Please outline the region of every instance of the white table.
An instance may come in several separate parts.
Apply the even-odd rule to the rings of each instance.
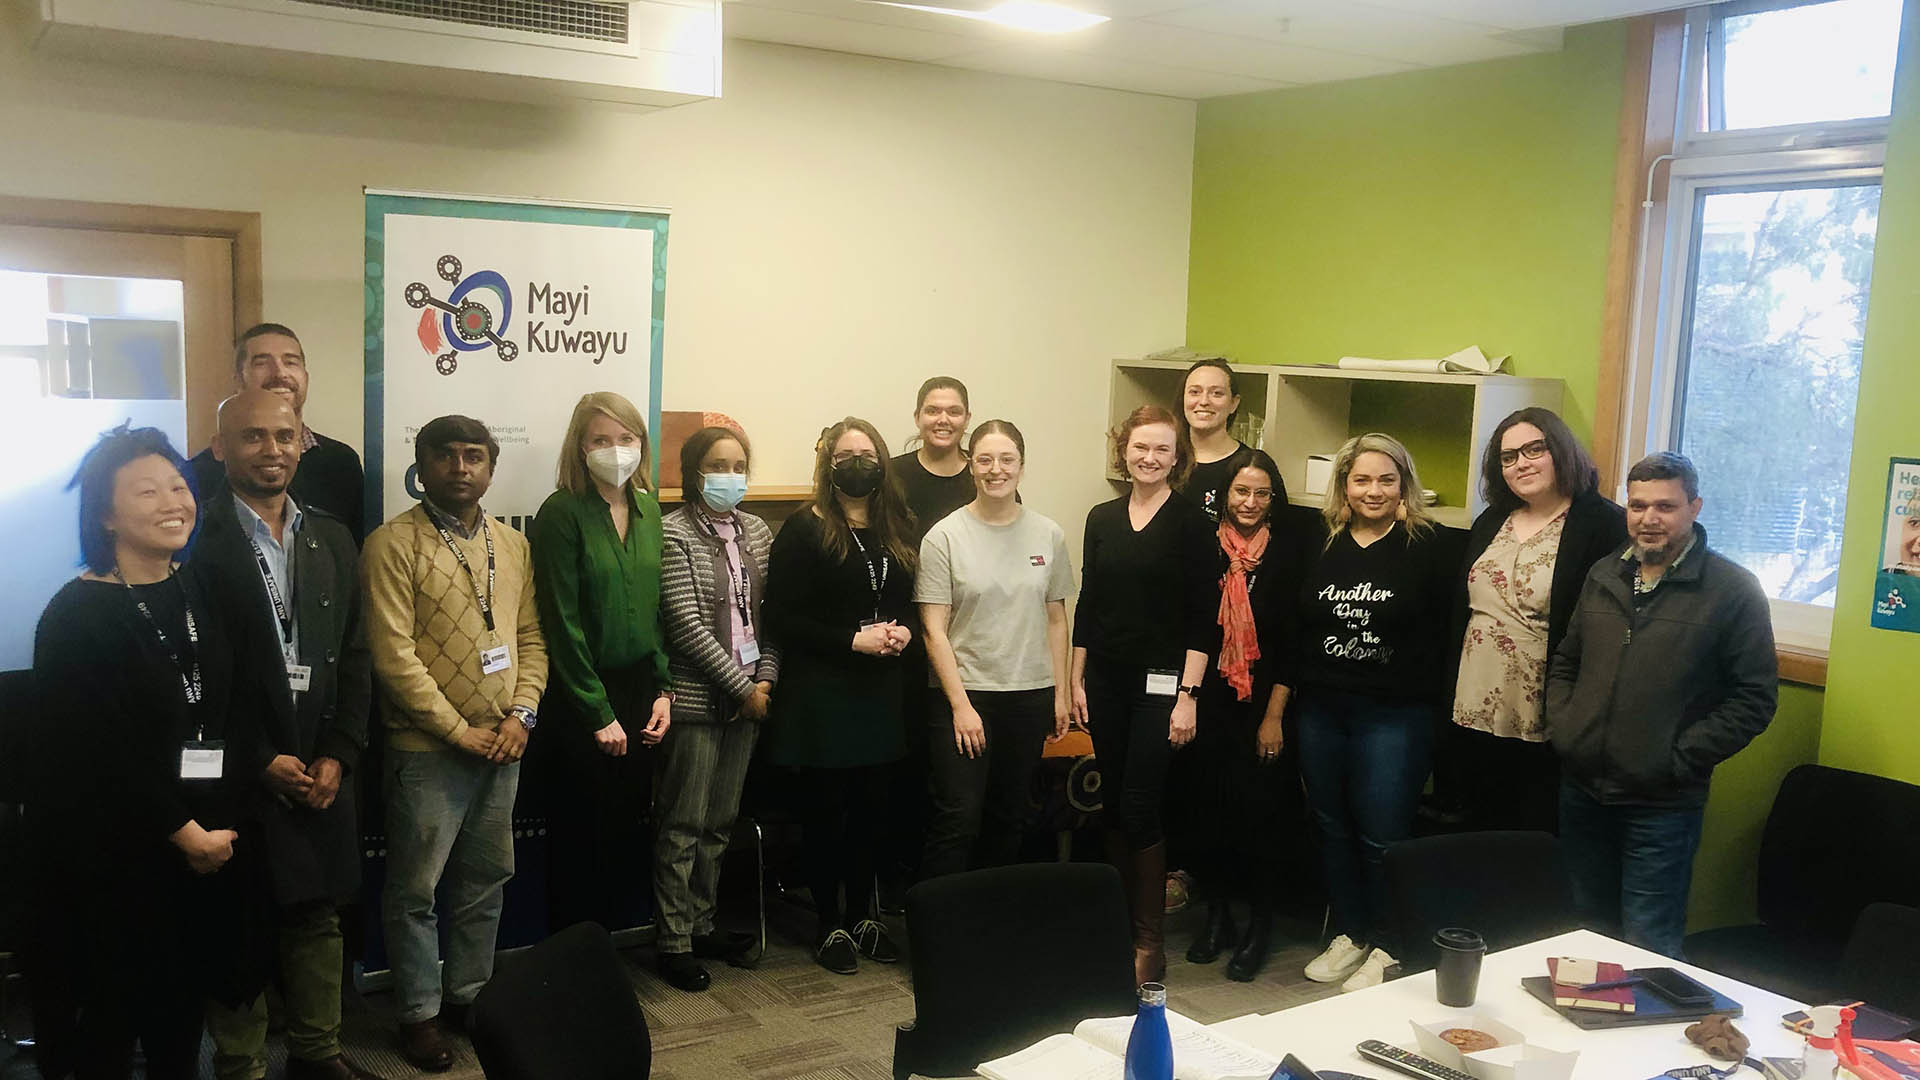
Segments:
[[[1459,1010],[1438,1005],[1431,971],[1269,1014],[1255,1014],[1214,1024],[1210,1028],[1277,1057],[1290,1052],[1311,1068],[1341,1071],[1378,1080],[1409,1080],[1403,1075],[1359,1058],[1354,1045],[1371,1037],[1417,1051],[1410,1023],[1488,1015],[1524,1033],[1531,1043],[1556,1050],[1580,1052],[1575,1080],[1644,1080],[1676,1066],[1714,1062],[1684,1038],[1684,1024],[1646,1025],[1591,1031],[1578,1028],[1520,986],[1522,976],[1546,975],[1548,957],[1573,956],[1620,963],[1625,967],[1674,966],[1741,1004],[1745,1011],[1735,1024],[1752,1040],[1751,1056],[1798,1056],[1805,1042],[1782,1026],[1779,1017],[1806,1005],[1583,929],[1485,956],[1475,1008]]]

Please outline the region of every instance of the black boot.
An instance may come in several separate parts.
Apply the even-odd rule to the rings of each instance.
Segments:
[[[1210,964],[1235,943],[1237,936],[1228,899],[1223,896],[1209,900],[1204,925],[1193,941],[1186,955],[1188,962],[1196,964]]]
[[[1272,923],[1272,906],[1270,898],[1253,902],[1246,930],[1226,967],[1228,979],[1244,982],[1252,981],[1261,971],[1269,955]]]

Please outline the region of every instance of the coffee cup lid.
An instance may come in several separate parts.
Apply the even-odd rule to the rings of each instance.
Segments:
[[[1477,932],[1463,928],[1445,928],[1437,931],[1434,937],[1434,944],[1442,948],[1465,951],[1483,951],[1486,947],[1484,940]]]

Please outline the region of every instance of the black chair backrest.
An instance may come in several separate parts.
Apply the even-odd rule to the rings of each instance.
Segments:
[[[1878,901],[1865,907],[1858,919],[1844,951],[1837,986],[1843,996],[1857,999],[1910,1018],[1920,1018],[1920,908]]]
[[[649,1032],[631,981],[607,931],[597,924],[580,922],[522,951],[501,955],[494,976],[475,999],[470,1015],[472,1041],[484,1074],[490,1080],[644,1080],[650,1073],[652,1051]]]
[[[1437,961],[1432,937],[1439,928],[1460,927],[1478,932],[1491,950],[1512,947],[1579,927],[1579,921],[1556,837],[1541,831],[1485,831],[1442,835],[1400,842],[1387,849],[1384,866],[1390,893],[1390,917],[1399,937],[1397,958],[1408,971],[1428,970]]]
[[[1772,929],[1795,938],[1841,947],[1864,907],[1877,900],[1920,906],[1920,786],[1873,775],[1817,765],[1800,765],[1791,770],[1783,780],[1764,827],[1758,866],[1757,902],[1760,919]]]
[[[1068,1031],[1088,1017],[1128,1015],[1137,1009],[1131,930],[1119,873],[1106,864],[1039,863],[987,869],[932,879],[910,888],[905,899],[917,1019],[896,1037],[894,1075],[968,1076],[980,1063],[1018,1050],[1048,1035]]]

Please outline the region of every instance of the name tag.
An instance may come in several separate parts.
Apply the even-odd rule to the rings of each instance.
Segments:
[[[741,643],[738,649],[738,661],[743,666],[755,665],[761,656],[761,650],[756,641],[750,639]]]
[[[1160,696],[1171,697],[1177,693],[1179,686],[1179,672],[1155,670],[1148,672],[1145,682],[1145,693],[1151,696]]]
[[[305,692],[310,689],[312,670],[310,666],[290,663],[286,667],[290,689],[295,692]]]
[[[186,741],[181,747],[179,777],[184,780],[217,780],[223,776],[224,754],[224,743],[219,741]]]
[[[481,653],[482,674],[490,674],[502,671],[509,667],[510,662],[508,645],[499,645],[492,648],[484,649]]]

